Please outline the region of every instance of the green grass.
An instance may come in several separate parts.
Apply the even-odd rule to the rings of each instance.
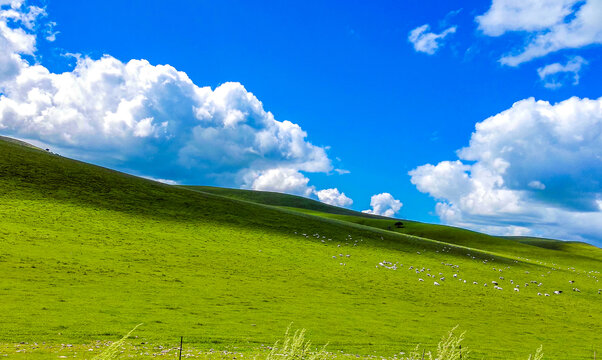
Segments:
[[[580,243],[563,243],[549,247],[541,243],[494,237],[455,228],[405,221],[405,228],[388,230],[394,220],[367,217],[354,212],[325,208],[311,209],[303,199],[284,198],[261,204],[250,196],[241,201],[219,192],[170,186],[104,169],[5,141],[0,141],[0,344],[0,352],[15,358],[35,358],[36,352],[16,353],[18,342],[36,343],[57,349],[63,344],[81,345],[120,338],[138,323],[146,324],[135,331],[140,342],[173,347],[183,335],[188,345],[202,353],[212,349],[254,354],[281,337],[289,324],[306,329],[315,346],[329,343],[328,351],[350,354],[390,356],[421,344],[433,349],[443,333],[459,324],[467,332],[464,341],[476,359],[525,359],[543,343],[547,359],[592,359],[593,347],[602,348],[602,296],[597,294],[599,273],[602,269],[602,250]],[[431,269],[441,286],[433,286],[434,279],[407,267]],[[398,270],[389,270],[376,265],[384,260],[399,263]],[[548,293],[563,289],[563,295],[537,296],[537,292]],[[510,279],[521,285],[520,292],[511,291]],[[533,279],[543,283],[541,287],[523,285]],[[494,290],[490,281],[497,280],[503,291]],[[46,358],[48,353],[40,352],[39,358]],[[439,271],[447,278],[439,281]],[[454,273],[468,283],[453,278]],[[570,291],[577,286],[581,293]]]
[[[358,212],[351,210],[330,205],[314,200],[298,196],[280,193],[263,191],[257,191],[237,189],[203,186],[181,186],[184,188],[219,195],[226,197],[260,204],[283,207],[291,207],[297,209],[311,210],[326,213],[344,215],[350,215],[375,219],[385,219],[384,217]]]

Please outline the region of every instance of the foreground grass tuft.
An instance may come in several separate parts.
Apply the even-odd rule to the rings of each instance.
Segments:
[[[543,358],[543,345],[541,345],[536,351],[536,352],[533,357],[530,354],[528,360],[542,360]]]
[[[270,353],[267,355],[266,360],[320,360],[327,359],[328,355],[325,349],[327,345],[316,351],[312,351],[311,346],[311,341],[305,339],[305,329],[298,329],[292,335],[290,335],[290,325],[286,330],[281,347],[278,340],[274,345]]]
[[[93,360],[106,360],[115,359],[119,353],[119,349],[123,346],[125,342],[130,336],[138,327],[142,325],[142,323],[137,325],[131,330],[123,337],[119,340],[115,342],[104,351],[100,354],[94,357]]]
[[[454,333],[458,326],[454,326],[446,335],[442,337],[441,341],[438,343],[435,357],[434,358],[432,352],[427,352],[424,348],[421,352],[419,345],[404,358],[401,360],[423,360],[428,358],[430,360],[464,360],[469,359],[469,353],[471,352],[466,349],[462,349],[461,344],[464,339],[465,332],[462,332],[459,336]]]
[[[456,336],[454,333],[458,326],[456,326],[448,332],[447,336],[444,336],[438,345],[437,350],[437,360],[451,360],[468,359],[469,352],[465,348],[463,353],[461,343],[464,339],[465,332],[463,332],[459,335]]]

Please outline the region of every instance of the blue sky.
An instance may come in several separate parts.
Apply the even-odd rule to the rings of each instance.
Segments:
[[[602,230],[595,222],[602,217],[602,160],[601,69],[602,13],[599,1],[554,0],[432,1],[330,1],[269,2],[233,1],[61,1],[27,2],[0,0],[9,29],[23,29],[23,38],[4,36],[4,47],[19,58],[0,59],[0,68],[17,69],[0,79],[0,133],[34,141],[66,155],[143,176],[178,182],[282,191],[308,196],[343,206],[422,221],[450,224],[498,234],[524,234],[600,242]],[[150,71],[154,79],[144,83],[138,80]],[[39,7],[43,13],[33,16],[30,6]],[[489,122],[474,135],[476,123]],[[130,59],[144,59],[146,63],[130,63]],[[27,46],[27,35],[36,40]],[[566,124],[570,131],[557,130]],[[456,151],[468,147],[462,156]]]

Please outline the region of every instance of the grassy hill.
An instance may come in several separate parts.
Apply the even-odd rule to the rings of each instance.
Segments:
[[[542,240],[493,237],[461,229],[404,221],[404,228],[390,227],[395,220],[374,217],[288,196],[217,189],[169,186],[65,158],[0,139],[0,335],[0,354],[24,359],[49,357],[47,352],[16,352],[18,342],[74,345],[118,337],[141,322],[134,343],[175,344],[180,336],[199,349],[232,349],[247,354],[279,338],[290,323],[307,330],[314,343],[353,354],[390,356],[422,344],[433,347],[444,333],[456,325],[467,331],[465,344],[477,359],[524,359],[542,343],[548,359],[592,359],[592,347],[602,348],[602,295],[598,294],[602,257],[601,249],[578,243],[563,243],[542,247]],[[93,349],[80,357],[89,358],[99,350]],[[502,290],[495,290],[491,281],[497,281]]]
[[[363,213],[351,210],[330,205],[304,197],[280,193],[264,191],[257,191],[237,189],[203,186],[181,186],[184,188],[224,196],[230,198],[267,205],[282,207],[288,207],[297,209],[310,210],[331,214],[346,215],[377,219],[387,219],[384,217]]]

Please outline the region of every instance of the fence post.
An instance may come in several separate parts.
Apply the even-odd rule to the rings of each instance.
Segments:
[[[182,356],[182,349],[183,341],[183,337],[181,337],[180,347],[179,352],[179,359],[181,360]]]
[[[423,349],[422,360],[424,360],[425,353],[425,349]]]
[[[460,357],[461,360],[462,358],[462,349],[461,345],[459,345]]]

